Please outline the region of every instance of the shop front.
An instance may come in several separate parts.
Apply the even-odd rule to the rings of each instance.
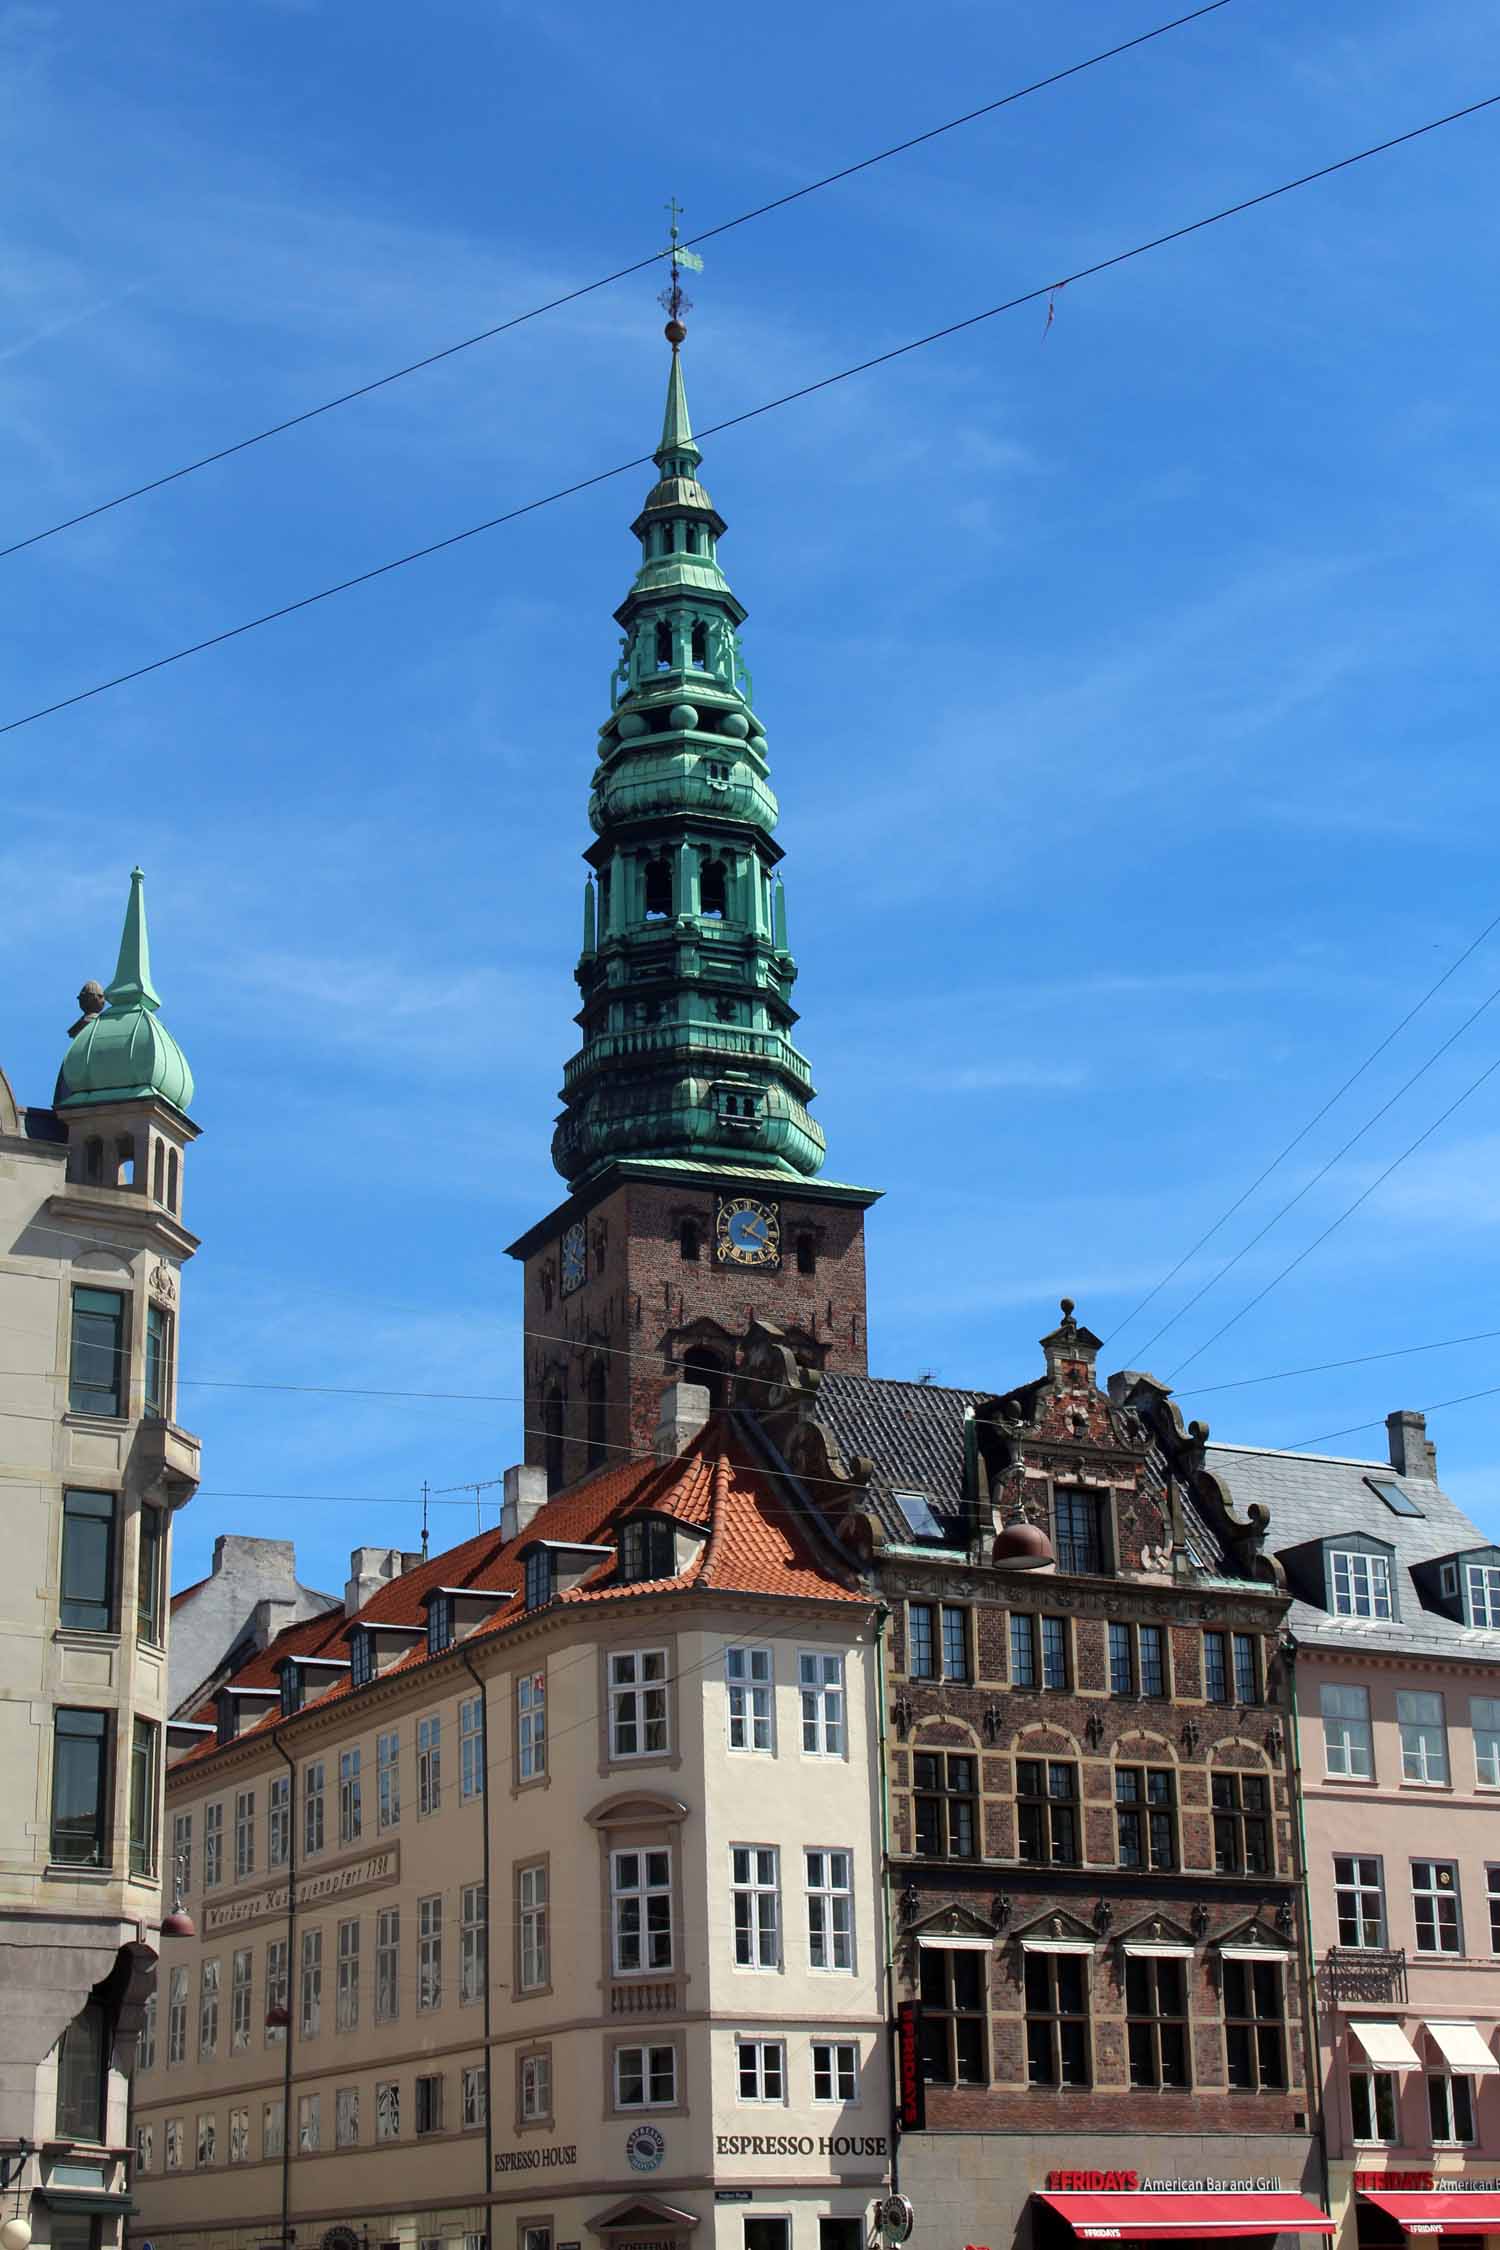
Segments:
[[[1306,2137],[1257,2139],[1248,2160],[1245,2140],[1189,2135],[1169,2138],[1080,2137],[1080,2145],[1062,2149],[1051,2136],[1020,2134],[909,2133],[900,2143],[900,2187],[916,2208],[914,2239],[925,2250],[1072,2250],[1077,2243],[1124,2242],[1163,2246],[1234,2242],[1265,2250],[1321,2250],[1336,2229],[1324,2206],[1315,2153]]]
[[[1385,2168],[1370,2170],[1354,2169],[1349,2178],[1351,2201],[1344,2237],[1357,2250],[1403,2250],[1409,2242],[1441,2241],[1446,2250],[1485,2250],[1500,2238],[1500,2171],[1444,2174],[1430,2169]]]

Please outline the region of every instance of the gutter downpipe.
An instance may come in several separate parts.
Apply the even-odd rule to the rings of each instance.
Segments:
[[[283,2149],[282,2154],[281,2235],[282,2250],[290,2250],[292,2239],[290,2224],[291,2179],[290,2174],[294,2124],[291,2111],[294,2013],[291,2003],[295,1992],[295,1932],[297,1861],[296,1763],[282,1745],[280,1727],[272,1730],[272,1741],[289,1768],[288,1808],[287,1921],[286,2027],[283,2078]]]
[[[1298,1882],[1301,1895],[1303,1946],[1302,1966],[1304,2038],[1307,2049],[1307,2077],[1314,2103],[1323,2208],[1328,2210],[1330,2181],[1321,2062],[1315,2002],[1316,1965],[1312,1942],[1312,1924],[1300,1739],[1300,1717],[1296,1677],[1297,1642],[1288,1632],[1286,1654],[1291,1717],[1289,1758],[1295,1825]]]
[[[491,2232],[487,2217],[492,2208],[488,2200],[493,2190],[494,2164],[491,2088],[492,2052],[492,1970],[493,1902],[491,1881],[490,1780],[488,1753],[488,1705],[486,1684],[475,1668],[468,1650],[461,1647],[457,1653],[478,1688],[481,1709],[480,1748],[482,1783],[482,1871],[485,1888],[485,1923],[486,1945],[482,2008],[484,2047],[484,2149],[485,2171],[483,2208],[486,2213],[485,2237],[487,2245]]]
[[[885,1978],[887,2017],[887,2048],[890,2108],[890,2189],[893,2194],[899,2191],[900,2085],[897,2021],[895,2001],[895,1931],[891,1890],[890,1811],[886,1680],[884,1666],[884,1636],[891,1614],[889,1606],[881,1600],[875,1607],[875,1655],[877,1702],[877,1752],[880,1780],[881,1901],[885,1924]]]

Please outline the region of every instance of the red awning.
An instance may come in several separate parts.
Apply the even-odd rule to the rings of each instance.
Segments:
[[[1302,2194],[1286,2191],[1218,2194],[1125,2192],[1040,2194],[1039,2198],[1066,2220],[1080,2240],[1169,2241],[1188,2243],[1292,2233],[1333,2235],[1335,2223]]]
[[[1447,2234],[1468,2234],[1500,2231],[1500,2187],[1483,2190],[1447,2192],[1375,2192],[1361,2189],[1361,2199],[1382,2211],[1414,2236],[1437,2237]]]

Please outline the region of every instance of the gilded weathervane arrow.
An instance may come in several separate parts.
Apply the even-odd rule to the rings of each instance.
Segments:
[[[681,271],[702,272],[703,258],[681,243],[678,222],[683,208],[673,196],[665,207],[669,214],[669,246],[660,254],[669,258],[671,274],[670,286],[660,294],[659,300],[668,315],[665,333],[675,353],[685,337],[686,329],[683,316],[691,307],[692,302],[681,286]]]

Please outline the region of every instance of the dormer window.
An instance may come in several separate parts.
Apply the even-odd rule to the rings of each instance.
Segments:
[[[620,1540],[620,1576],[623,1581],[632,1583],[675,1576],[677,1571],[674,1528],[670,1523],[659,1519],[637,1517],[627,1522],[622,1529]]]
[[[452,1646],[454,1635],[454,1609],[452,1596],[445,1593],[437,1593],[431,1597],[428,1607],[428,1655],[441,1653]]]
[[[1379,1554],[1335,1549],[1330,1552],[1330,1575],[1333,1613],[1338,1615],[1389,1621],[1393,1614],[1389,1558]]]
[[[304,1679],[302,1667],[294,1661],[287,1661],[282,1664],[280,1677],[281,1711],[282,1717],[289,1717],[301,1709],[304,1697]]]
[[[1491,1630],[1500,1629],[1500,1567],[1487,1563],[1470,1563],[1466,1566],[1467,1604],[1467,1621],[1472,1627]]]
[[[373,1640],[368,1630],[359,1628],[350,1635],[351,1685],[355,1688],[370,1684],[375,1675]]]
[[[535,1548],[527,1554],[525,1562],[525,1601],[527,1610],[534,1610],[546,1605],[553,1599],[555,1584],[555,1555],[549,1548]]]

